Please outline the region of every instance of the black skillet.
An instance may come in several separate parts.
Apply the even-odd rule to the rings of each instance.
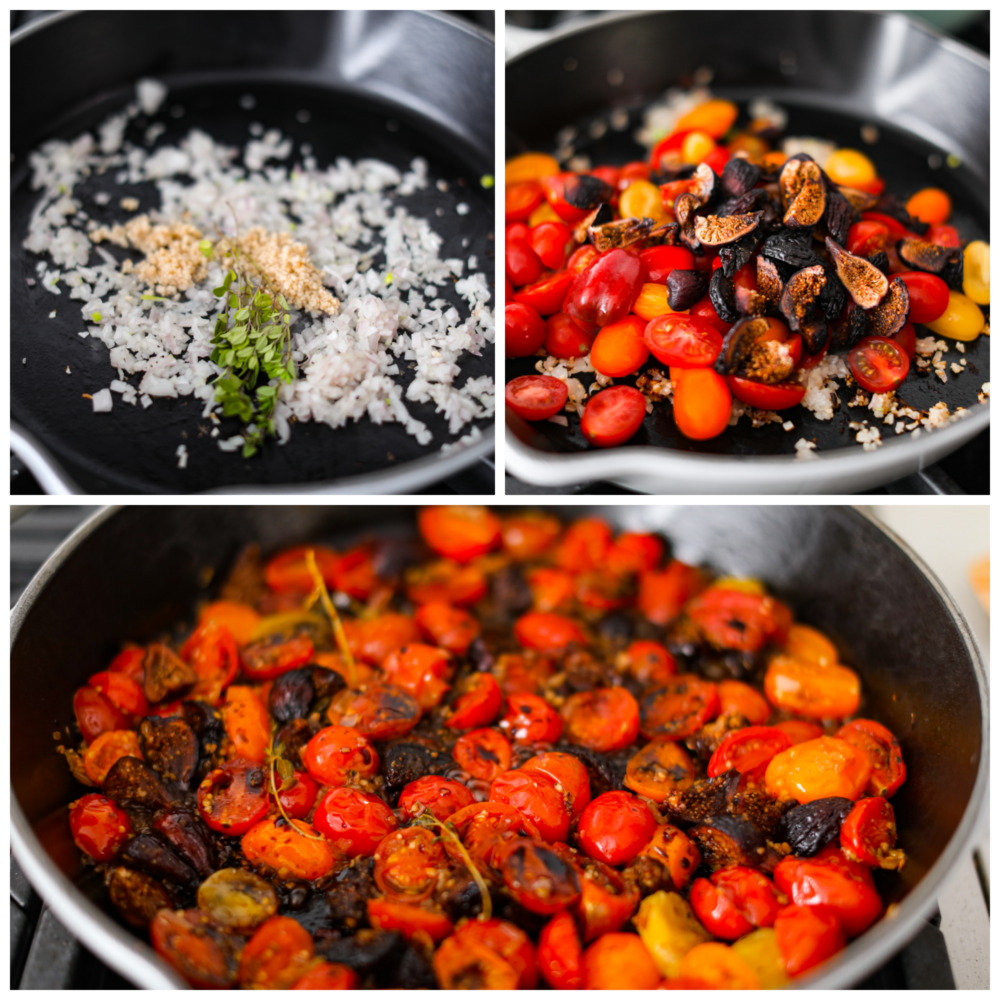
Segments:
[[[506,156],[532,149],[588,155],[594,165],[646,158],[633,136],[648,104],[671,86],[689,85],[700,66],[713,69],[712,92],[739,102],[745,122],[747,101],[769,96],[789,112],[787,135],[812,135],[869,151],[890,191],[904,198],[924,186],[943,186],[954,200],[953,221],[964,238],[989,239],[989,191],[988,64],[975,54],[903,18],[855,12],[686,12],[612,16],[567,32],[509,61],[506,71]],[[796,426],[791,434],[774,424],[754,430],[746,418],[714,440],[694,443],[678,433],[668,405],[649,416],[628,447],[648,445],[692,456],[773,456],[793,454],[799,437],[816,441],[820,456],[836,448],[860,451],[847,424],[873,414],[843,406],[830,421],[820,421],[800,406],[786,412]],[[898,395],[924,411],[938,401],[981,411],[976,395],[989,377],[989,337],[965,346],[969,371],[943,384],[930,374],[907,379]],[[511,423],[517,438],[534,448],[565,455],[594,455],[579,430],[579,419],[571,417],[568,425]],[[906,448],[915,453],[932,444],[934,435],[922,434],[923,442],[883,427],[884,450]],[[507,361],[507,378],[534,371],[535,358]],[[878,142],[868,146],[859,133],[864,123],[878,126]],[[611,122],[613,109],[628,110],[628,126],[616,128]],[[650,460],[649,449],[638,447],[632,452],[637,470]],[[728,488],[739,492],[739,471],[736,465]],[[985,428],[988,415],[979,412],[973,419]],[[957,154],[960,166],[948,166],[948,154]],[[961,361],[961,355],[949,350],[947,361]],[[863,456],[882,463],[890,456]]]
[[[987,783],[989,719],[985,676],[977,647],[959,610],[927,569],[889,534],[859,512],[840,506],[634,506],[549,508],[565,520],[596,513],[620,530],[659,531],[671,539],[678,559],[764,580],[793,607],[797,618],[827,632],[864,680],[864,712],[884,722],[900,739],[909,777],[892,800],[908,862],[899,874],[876,872],[883,898],[899,907],[802,985],[837,989],[857,982],[886,961],[914,935],[970,843]],[[65,542],[26,589],[12,615],[11,718],[12,843],[20,865],[60,921],[105,962],[145,989],[181,985],[144,942],[110,916],[102,883],[81,870],[65,821],[65,805],[82,791],[73,781],[53,737],[71,724],[73,691],[118,652],[123,641],[149,642],[192,613],[209,580],[217,584],[244,543],[258,541],[265,553],[311,540],[342,547],[367,534],[401,538],[415,533],[415,507],[401,506],[379,510],[358,506],[142,506],[101,510]]]
[[[485,439],[455,455],[442,458],[437,450],[451,438],[432,404],[406,404],[435,434],[430,446],[422,446],[398,424],[374,425],[366,418],[334,431],[323,424],[297,424],[287,446],[268,445],[254,460],[219,452],[197,400],[158,400],[147,410],[117,402],[110,417],[93,414],[82,394],[106,386],[114,375],[104,346],[92,338],[81,339],[80,302],[27,285],[39,258],[21,247],[37,193],[30,190],[27,154],[45,138],[74,138],[132,100],[135,79],[153,75],[171,86],[167,102],[152,119],[167,126],[156,146],[176,142],[197,126],[228,145],[245,145],[253,121],[294,138],[293,160],[301,161],[300,144],[309,143],[321,169],[337,157],[374,157],[405,169],[416,155],[427,158],[432,184],[404,201],[410,212],[428,218],[443,238],[442,256],[478,257],[479,268],[493,273],[493,194],[479,179],[493,173],[493,39],[445,15],[392,11],[231,12],[105,12],[63,14],[19,33],[12,47],[11,418],[35,437],[85,493],[181,493],[223,488],[298,487],[314,491],[409,492],[473,462],[492,449],[492,420],[477,421]],[[111,187],[108,178],[91,178],[81,185],[86,210],[100,222],[120,221],[119,196],[133,193],[145,211],[159,203],[153,182],[119,191],[106,210],[90,202],[90,194]],[[458,381],[494,373],[492,350],[464,360]],[[139,144],[148,121],[140,117],[126,135]],[[178,470],[175,451],[182,442],[189,452],[188,468]],[[443,294],[467,315],[467,305],[449,288]],[[222,438],[239,432],[236,420],[223,424]],[[253,109],[241,107],[240,98],[250,93],[256,100]],[[455,213],[460,201],[471,206],[466,216]],[[445,193],[433,181],[447,181]]]

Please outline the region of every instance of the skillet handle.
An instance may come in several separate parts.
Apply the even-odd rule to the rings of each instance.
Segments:
[[[85,492],[67,476],[46,449],[30,434],[18,425],[12,422],[10,428],[10,449],[27,467],[48,495],[79,495]]]

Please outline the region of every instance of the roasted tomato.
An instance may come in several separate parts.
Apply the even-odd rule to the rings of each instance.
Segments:
[[[753,725],[764,725],[770,716],[771,709],[766,700],[753,688],[744,682],[733,680],[722,680],[716,684],[720,703],[720,715],[736,714],[744,717]]]
[[[450,686],[445,680],[451,672],[451,659],[448,653],[436,647],[414,642],[388,654],[382,665],[383,674],[389,683],[407,692],[415,699],[421,710],[426,711],[436,706]]]
[[[194,669],[198,676],[198,680],[192,692],[193,697],[215,704],[219,701],[223,691],[235,678],[240,666],[240,660],[235,638],[228,628],[212,618],[203,618],[202,622],[189,638],[181,650],[181,655]]]
[[[284,673],[308,663],[312,660],[314,649],[313,642],[308,636],[298,635],[289,638],[279,635],[275,635],[260,640],[243,647],[240,656],[244,672],[251,680],[260,681],[273,679]]]
[[[289,783],[283,786],[279,787],[278,798],[284,811],[292,818],[306,818],[310,813],[317,797],[319,787],[309,774],[303,771],[295,771]]]
[[[735,940],[757,927],[769,927],[773,925],[776,914],[786,900],[777,891],[769,879],[754,869],[742,866],[734,866],[714,872],[709,879],[699,878],[693,883],[690,895],[691,904],[702,923],[714,936],[730,941]]]
[[[438,646],[457,656],[464,655],[471,643],[480,633],[480,624],[469,612],[453,607],[447,603],[437,601],[423,604],[418,610],[415,616],[416,625]]]
[[[561,710],[564,734],[568,742],[601,752],[609,752],[623,749],[634,743],[639,731],[639,709],[634,697],[623,687],[611,687],[576,693],[567,698]]]
[[[906,779],[906,771],[899,742],[888,729],[873,720],[857,719],[841,727],[836,735],[862,750],[871,764],[872,769],[866,793],[870,795],[890,798]]]
[[[685,610],[710,644],[717,648],[756,652],[769,640],[779,641],[783,639],[791,622],[790,613],[786,607],[772,597],[731,588],[711,587],[688,604]]]
[[[309,967],[307,972],[296,981],[293,990],[351,990],[359,988],[360,982],[358,974],[351,968],[342,964],[323,961],[317,961]]]
[[[560,653],[571,644],[586,645],[586,638],[580,626],[572,619],[557,614],[532,611],[520,618],[514,624],[514,634],[518,641],[524,648],[536,650],[543,653]]]
[[[663,865],[671,880],[675,890],[680,891],[691,881],[695,871],[701,862],[701,856],[697,847],[685,833],[670,824],[657,826],[653,836],[640,852],[640,856],[650,857]]]
[[[263,768],[247,760],[236,759],[209,773],[201,783],[197,792],[198,808],[203,820],[214,830],[232,836],[241,835],[266,816],[269,808],[266,773]]]
[[[650,742],[629,760],[624,781],[625,786],[636,793],[657,802],[663,802],[672,791],[685,789],[693,784],[696,772],[693,762],[685,750],[675,742],[667,739],[658,739]]]
[[[300,546],[285,550],[272,558],[265,567],[265,581],[271,590],[281,593],[289,592],[306,595],[311,593],[315,587],[315,581],[308,567],[306,555],[310,548],[314,551],[317,568],[327,583],[332,582],[332,570],[337,558],[336,552],[321,546]]]
[[[367,738],[352,728],[336,725],[326,727],[313,736],[301,753],[302,761],[310,775],[323,785],[336,786],[348,784],[355,778],[369,777],[378,773],[380,762],[378,754]]]
[[[574,919],[568,912],[564,911],[555,915],[544,927],[539,937],[537,960],[540,975],[549,986],[558,990],[581,989],[583,985],[582,962],[582,947]]]
[[[760,989],[760,982],[756,974],[746,960],[726,945],[716,942],[707,942],[697,945],[685,954],[680,963],[678,981],[683,989],[710,989],[715,990]]]
[[[462,735],[456,742],[452,751],[455,762],[472,777],[491,783],[497,777],[510,768],[512,753],[510,743],[500,733],[490,729],[479,729]]]
[[[453,813],[475,801],[471,791],[464,785],[440,776],[428,775],[411,782],[405,786],[400,795],[398,808],[408,817],[417,817],[426,811],[442,821],[449,818]]]
[[[240,985],[249,989],[289,989],[308,971],[312,964],[314,953],[314,944],[311,934],[299,923],[288,916],[274,916],[260,926],[247,943],[240,957],[239,978]]]
[[[397,828],[398,822],[392,811],[383,800],[370,793],[346,787],[333,789],[325,795],[318,805],[313,820],[315,826],[340,853],[348,857],[371,856],[384,836]]]
[[[768,762],[779,753],[787,749],[792,745],[789,737],[782,731],[773,727],[761,726],[749,726],[726,735],[710,759],[707,770],[709,777],[715,777],[732,769],[744,773]]]
[[[235,755],[257,764],[263,764],[270,739],[270,719],[267,709],[253,689],[243,685],[233,685],[226,690],[223,717],[226,733],[232,744]]]
[[[137,735],[128,729],[105,732],[98,736],[86,750],[83,761],[86,774],[92,784],[99,786],[103,784],[110,770],[121,757],[133,757],[143,759]]]
[[[493,782],[490,793],[490,801],[512,806],[533,823],[546,841],[565,841],[569,831],[570,813],[564,800],[563,794],[549,775],[540,771],[513,770],[498,776]]]
[[[575,869],[567,863],[545,842],[520,838],[511,842],[506,849],[501,867],[505,885],[515,901],[530,912],[546,915],[551,915],[572,906],[580,897],[580,885]]]
[[[411,568],[406,572],[406,592],[409,599],[417,605],[442,602],[461,607],[470,607],[482,599],[487,593],[486,577],[481,569],[473,564],[462,565],[449,559]]]
[[[236,983],[240,954],[243,949],[243,937],[216,929],[207,915],[197,910],[175,910],[163,907],[156,915],[150,927],[150,940],[155,950],[194,987],[206,989],[229,989]]]
[[[74,713],[83,738],[89,745],[103,733],[127,729],[129,724],[128,716],[105,696],[91,687],[85,686],[77,689],[73,699]]]
[[[834,796],[855,800],[863,794],[871,773],[871,765],[864,753],[844,739],[823,736],[791,747],[775,755],[767,765],[766,776],[767,791],[781,801],[793,799],[801,803]]]
[[[661,977],[656,965],[640,939],[636,934],[618,932],[603,935],[587,948],[582,959],[585,989],[643,990],[657,988]]]
[[[788,857],[779,862],[774,871],[775,884],[798,906],[822,905],[834,911],[847,937],[854,937],[863,932],[881,913],[882,904],[866,866],[848,860],[838,853],[810,859]]]
[[[562,721],[555,709],[541,697],[528,693],[517,693],[508,696],[508,710],[498,725],[514,742],[531,743],[541,742],[556,743],[562,731]]]
[[[632,642],[621,657],[622,664],[636,681],[644,686],[661,684],[666,682],[677,673],[677,664],[670,652],[662,644],[647,640],[637,640]]]
[[[549,752],[540,754],[527,760],[521,767],[521,771],[535,771],[545,774],[555,782],[557,788],[568,802],[572,817],[576,819],[591,800],[589,777],[586,766],[576,757],[566,753],[556,752]]]
[[[430,897],[438,883],[439,877],[449,867],[445,851],[439,839],[431,830],[421,827],[410,827],[387,834],[378,844],[374,856],[374,878],[377,886],[385,894],[399,900],[416,903]]]
[[[412,940],[419,935],[422,940],[428,938],[435,943],[441,941],[453,932],[454,926],[449,918],[442,911],[427,907],[385,898],[371,898],[366,902],[369,921],[376,930],[400,932],[407,941]]]
[[[598,518],[581,518],[569,526],[555,550],[555,562],[559,567],[572,573],[585,572],[601,568],[612,545],[612,534],[609,524]]]
[[[459,695],[452,707],[452,714],[445,720],[445,725],[454,729],[469,729],[487,726],[495,720],[502,707],[502,694],[498,681],[489,673],[475,673],[467,677],[459,687]]]
[[[71,805],[69,816],[70,828],[74,841],[80,849],[99,862],[110,862],[131,834],[132,828],[128,815],[104,795],[92,793],[82,797]]]
[[[820,905],[801,906],[789,904],[777,913],[774,923],[777,944],[788,974],[793,977],[800,975],[824,961],[843,949],[845,942],[844,932],[835,911],[828,907]]]
[[[686,602],[703,588],[704,584],[700,571],[674,559],[663,571],[648,571],[640,574],[639,585],[638,606],[647,619],[657,625],[665,625],[678,615]]]
[[[619,871],[600,861],[577,855],[576,861],[581,889],[580,899],[574,908],[584,943],[589,943],[604,934],[617,931],[624,927],[635,911],[640,901],[640,890],[631,882],[626,880]]]
[[[859,800],[845,819],[840,832],[840,842],[842,850],[849,859],[868,865],[889,869],[901,868],[905,860],[904,852],[894,849],[896,841],[896,823],[892,806],[883,797],[872,797]]]
[[[346,688],[335,696],[326,715],[332,724],[354,729],[373,740],[382,741],[397,738],[409,732],[419,721],[421,713],[420,705],[409,693],[391,684],[370,684],[363,690]]]
[[[292,819],[290,824],[279,816],[263,820],[251,828],[242,838],[241,845],[244,856],[252,862],[275,870],[281,878],[295,878],[310,881],[322,877],[333,868],[335,857],[331,848],[315,828],[303,820]]]
[[[640,731],[645,738],[681,739],[691,735],[718,713],[719,700],[715,684],[692,674],[678,675],[665,684],[645,692],[639,701]]]
[[[454,505],[422,508],[418,517],[418,523],[421,534],[429,546],[440,555],[461,562],[467,562],[490,551],[501,542],[501,521],[485,507],[470,505]]]
[[[556,517],[540,512],[526,512],[504,518],[502,524],[503,547],[511,556],[520,561],[533,559],[546,553],[562,532],[562,525]]]
[[[623,791],[609,791],[594,798],[581,815],[577,831],[577,840],[582,850],[590,857],[610,865],[623,865],[632,860],[649,841],[656,829],[656,821],[647,805],[634,795]]]
[[[841,665],[804,661],[788,655],[777,655],[770,660],[764,682],[765,694],[773,706],[813,718],[840,718],[853,714],[860,704],[860,680],[855,672]]]
[[[88,681],[88,685],[102,694],[127,715],[140,717],[148,713],[149,706],[141,686],[137,681],[125,673],[116,671],[102,671],[92,676]]]

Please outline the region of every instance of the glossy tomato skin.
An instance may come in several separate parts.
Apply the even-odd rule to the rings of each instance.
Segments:
[[[514,301],[528,306],[534,309],[543,317],[558,313],[561,309],[567,294],[575,279],[572,273],[564,270],[551,274],[544,274],[537,280],[515,292]]]
[[[545,322],[535,309],[522,303],[512,302],[505,305],[505,354],[509,357],[524,357],[532,355],[542,347],[545,339]]]
[[[544,927],[539,938],[537,958],[540,975],[551,988],[558,990],[575,990],[583,988],[582,959],[582,947],[574,919],[569,912],[564,911],[555,915]]]
[[[202,818],[211,829],[234,837],[245,833],[266,816],[269,808],[266,774],[263,769],[248,761],[236,758],[208,774],[199,786],[197,794],[198,807]]]
[[[465,734],[458,739],[453,749],[453,757],[459,766],[473,777],[486,782],[491,782],[510,767],[512,756],[512,749],[508,740],[493,729],[478,729]]]
[[[690,308],[689,315],[696,318],[707,322],[724,337],[732,325],[719,317],[714,308],[709,297],[707,296]]]
[[[499,776],[493,782],[490,793],[490,801],[512,806],[533,823],[546,841],[564,841],[568,835],[570,816],[563,797],[554,780],[542,771],[513,770]]]
[[[906,780],[906,769],[899,741],[888,729],[876,721],[867,719],[857,719],[841,727],[836,736],[847,741],[862,751],[868,759],[872,769],[868,784],[865,790],[868,795],[890,798]]]
[[[505,386],[505,402],[508,409],[523,419],[531,421],[540,421],[556,415],[565,405],[568,394],[566,383],[551,376],[539,375],[526,375],[514,378]]]
[[[836,915],[847,936],[854,937],[862,933],[881,913],[882,903],[872,881],[869,869],[833,852],[827,857],[808,859],[788,857],[779,862],[774,871],[774,883],[798,906],[822,905],[829,907]]]
[[[909,370],[909,357],[896,341],[884,337],[872,336],[863,339],[848,353],[848,363],[852,373],[861,387],[870,393],[885,393],[895,389],[904,381]]]
[[[309,815],[318,794],[319,786],[306,771],[295,770],[291,784],[287,788],[279,789],[278,797],[283,809],[290,817],[303,819]]]
[[[95,792],[82,797],[72,804],[69,815],[69,823],[74,842],[83,851],[99,862],[110,862],[132,833],[131,822],[127,814],[108,798]]]
[[[822,736],[793,746],[773,756],[766,767],[766,785],[769,793],[781,801],[793,799],[801,804],[833,796],[857,800],[866,788],[872,766],[863,752],[843,739]]]
[[[74,713],[84,740],[89,744],[103,733],[127,729],[129,725],[127,715],[123,712],[108,698],[90,686],[85,686],[78,689],[74,695],[73,703]]]
[[[515,287],[527,285],[537,281],[541,275],[543,268],[542,263],[532,248],[526,236],[508,231],[505,241],[505,268],[506,274]]]
[[[377,775],[380,765],[379,756],[369,740],[352,728],[332,725],[318,731],[301,752],[301,758],[309,774],[317,781],[325,785],[343,785],[349,783],[351,774],[363,777]]]
[[[590,267],[577,277],[566,298],[564,309],[575,320],[582,323],[595,323],[599,326],[606,326],[627,316],[640,291],[645,278],[646,267],[639,257],[621,249],[613,249],[603,255]]]
[[[760,409],[777,411],[790,408],[799,404],[805,396],[805,386],[797,381],[789,381],[773,384],[766,384],[734,376],[727,376],[727,382],[734,397],[747,405]]]
[[[743,773],[768,762],[777,754],[787,749],[792,745],[789,737],[782,730],[765,726],[749,726],[726,735],[710,759],[708,766],[708,777],[716,777],[732,769]]]
[[[547,268],[558,271],[565,263],[568,256],[574,245],[572,230],[564,223],[552,221],[546,221],[531,228],[530,235],[531,246]]]
[[[685,270],[694,269],[694,257],[690,250],[684,247],[656,246],[641,251],[640,256],[647,268],[647,282],[657,284],[665,284],[671,272],[676,269]]]
[[[912,363],[916,355],[916,332],[912,323],[907,321],[892,337],[906,353]]]
[[[446,820],[456,811],[474,803],[472,792],[465,786],[458,782],[434,775],[427,775],[405,785],[400,795],[398,808],[406,815],[414,819],[426,811],[441,821]]]
[[[638,734],[639,724],[639,713],[638,706],[632,694],[623,687],[609,687],[574,693],[567,698],[561,709],[565,737],[569,742],[587,747],[598,752],[611,752],[633,745]]]
[[[508,696],[508,710],[499,723],[500,729],[516,742],[531,743],[541,742],[556,743],[562,731],[562,723],[558,712],[541,697],[528,693],[517,693]]]
[[[644,332],[645,343],[649,350],[662,363],[680,368],[695,368],[708,367],[714,364],[722,348],[723,336],[709,321],[697,316],[673,313],[655,318],[646,325]]]
[[[646,399],[638,390],[626,385],[615,385],[602,390],[589,398],[581,422],[581,431],[590,444],[599,447],[613,447],[624,443],[634,436],[641,426],[646,414]]]
[[[589,352],[595,337],[595,333],[585,331],[566,312],[557,312],[546,319],[546,333],[544,345],[547,354],[564,360],[585,357]]]
[[[317,807],[313,822],[315,826],[339,852],[349,857],[372,856],[383,837],[397,828],[398,822],[391,809],[376,795],[345,787],[333,789],[324,796]]]
[[[719,436],[728,428],[732,410],[732,396],[725,379],[709,367],[685,368],[671,367],[670,374],[674,384],[674,417],[676,426],[685,437],[694,440],[706,440]]]
[[[629,375],[637,371],[648,358],[649,351],[643,339],[643,333],[646,323],[640,317],[630,314],[622,319],[602,327],[592,345],[590,353],[591,363],[599,374],[615,378]]]
[[[779,894],[772,883],[762,873],[744,866],[734,866],[715,871],[709,879],[699,878],[692,884],[690,902],[703,926],[716,937],[726,940],[735,940],[758,927],[771,927],[785,897]]]
[[[573,643],[581,646],[586,645],[586,636],[575,620],[561,615],[543,612],[528,612],[515,622],[514,633],[518,641],[524,648],[537,650],[543,653],[560,653]]]
[[[536,771],[545,774],[550,778],[568,801],[572,817],[576,819],[591,800],[589,776],[586,766],[576,757],[570,754],[559,752],[545,752],[529,759],[521,767],[521,771]]]
[[[916,271],[903,271],[897,275],[907,287],[910,305],[908,320],[912,323],[929,323],[941,317],[948,307],[949,295],[948,285],[937,275]]]
[[[801,906],[793,904],[782,908],[775,917],[774,926],[777,945],[788,974],[793,978],[804,973],[842,950],[846,943],[844,933],[836,914],[832,909],[824,906]]]
[[[577,831],[577,839],[581,848],[589,857],[613,866],[627,864],[641,851],[656,830],[656,821],[646,804],[630,793],[623,791],[611,791],[595,797],[581,815]]]
[[[502,694],[498,681],[490,674],[480,673],[471,675],[463,684],[461,693],[452,707],[452,713],[445,721],[445,725],[454,729],[474,729],[486,726],[493,722],[502,708]]]
[[[718,713],[719,699],[715,684],[691,673],[675,676],[665,683],[643,693],[639,700],[640,718],[640,732],[648,739],[664,738],[677,740],[691,735]]]

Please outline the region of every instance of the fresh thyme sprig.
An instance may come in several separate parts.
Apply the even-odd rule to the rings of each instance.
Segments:
[[[293,785],[295,781],[294,765],[284,756],[284,748],[280,743],[275,747],[273,730],[266,754],[268,773],[269,791],[273,797],[280,813],[290,828],[304,838],[321,841],[325,839],[320,835],[307,833],[297,827],[287,813],[281,801],[279,793]]]
[[[437,830],[439,838],[450,841],[462,858],[474,881],[479,889],[481,897],[481,911],[478,917],[479,921],[488,921],[492,915],[492,902],[490,892],[485,880],[469,854],[453,824],[443,822],[428,812],[424,812],[412,821],[411,825]]]
[[[357,684],[357,675],[355,662],[340,618],[330,598],[325,582],[316,562],[314,549],[308,549],[305,555],[307,568],[314,583],[314,590],[308,599],[305,606],[308,611],[318,599],[330,619],[335,639],[347,666],[347,679],[349,687],[354,688]]]
[[[244,424],[243,457],[248,458],[255,454],[267,436],[275,436],[273,416],[276,404],[278,385],[258,384],[262,376],[285,383],[293,382],[296,372],[292,353],[290,332],[291,316],[287,300],[278,293],[265,273],[249,255],[239,249],[237,239],[221,238],[216,249],[209,240],[202,240],[198,248],[210,260],[218,247],[229,266],[221,286],[213,290],[215,296],[223,300],[224,307],[216,322],[211,360],[227,371],[215,381],[215,399],[222,405],[224,416],[238,416]]]

